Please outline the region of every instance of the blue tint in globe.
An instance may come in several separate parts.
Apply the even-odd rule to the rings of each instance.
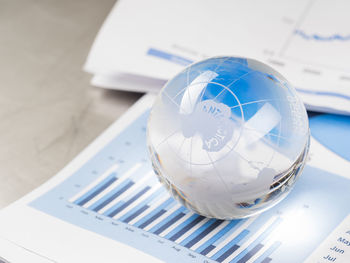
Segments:
[[[231,57],[215,57],[194,64],[186,68],[167,83],[161,91],[153,106],[148,124],[148,143],[154,169],[159,178],[175,198],[191,210],[204,216],[225,219],[230,219],[251,216],[272,206],[284,198],[291,189],[303,167],[308,150],[309,136],[308,120],[304,106],[298,97],[294,88],[277,72],[270,67],[256,60]]]

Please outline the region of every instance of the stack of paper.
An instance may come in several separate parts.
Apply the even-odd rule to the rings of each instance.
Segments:
[[[128,0],[119,0],[100,30],[86,63],[85,69],[94,74],[92,84],[101,87],[146,92],[157,92],[165,82],[188,64],[211,56],[228,55],[253,58],[263,61],[282,73],[297,89],[308,109],[346,114],[350,114],[350,28],[349,30],[350,18],[347,13],[350,8],[350,2],[344,0],[326,1],[250,0],[224,0],[220,1],[180,0],[174,1],[150,0],[146,1]]]

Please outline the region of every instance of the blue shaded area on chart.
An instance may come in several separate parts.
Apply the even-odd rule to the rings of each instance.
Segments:
[[[101,235],[127,244],[168,262],[205,262],[224,261],[234,252],[238,255],[229,262],[243,262],[258,252],[265,250],[254,262],[303,262],[349,213],[348,199],[350,201],[350,180],[312,167],[307,167],[289,196],[275,207],[260,215],[243,229],[239,229],[247,220],[233,220],[214,235],[204,240],[206,236],[220,226],[223,222],[218,220],[207,220],[201,216],[192,214],[184,207],[176,208],[177,203],[171,198],[166,198],[164,189],[160,188],[144,199],[126,213],[120,215],[132,202],[141,198],[157,184],[156,178],[150,178],[137,185],[146,173],[152,170],[147,155],[145,128],[149,112],[145,112],[76,172],[56,187],[32,202],[30,206],[55,217]],[[68,201],[102,174],[116,162],[119,166],[117,170],[109,174],[94,187],[72,202]],[[324,122],[320,115],[319,123],[311,121],[311,130],[324,129],[328,122]],[[126,179],[110,192],[91,204],[102,192],[124,178]],[[132,187],[136,189],[122,200],[113,204],[113,200]],[[283,234],[266,247],[266,241],[277,231]],[[250,238],[272,218],[272,223],[254,239]],[[123,176],[138,163],[142,164],[135,172],[127,178]],[[177,243],[173,242],[192,229],[195,231]],[[164,201],[151,211],[147,212],[150,206],[155,205],[162,196]],[[152,223],[165,214],[174,211],[152,227]],[[111,207],[101,214],[95,213],[107,205]],[[194,249],[194,245],[203,240],[202,244]],[[160,237],[167,229],[171,229],[164,236]],[[228,239],[238,228],[240,231]],[[144,217],[137,219],[142,213],[146,213]],[[339,135],[337,139],[341,142],[343,138]],[[289,256],[293,252],[293,259]]]
[[[323,145],[338,155],[347,160],[350,161],[350,117],[348,116],[337,115],[327,114],[316,116],[310,119],[311,135],[316,139]]]

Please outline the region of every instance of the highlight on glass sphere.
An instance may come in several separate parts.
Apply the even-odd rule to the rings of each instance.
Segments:
[[[163,87],[154,104],[149,118],[147,132],[148,136],[147,140],[153,167],[160,180],[174,197],[191,210],[204,216],[222,219],[231,219],[251,216],[270,208],[284,198],[292,188],[304,165],[309,146],[309,131],[307,114],[304,105],[298,97],[294,88],[277,72],[270,67],[253,59],[230,57],[213,57],[191,65],[173,78]]]

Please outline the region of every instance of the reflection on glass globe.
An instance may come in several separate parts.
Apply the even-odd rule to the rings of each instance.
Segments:
[[[304,166],[309,144],[309,131],[306,111],[295,90],[280,74],[267,65],[252,59],[229,57],[216,57],[199,62],[188,67],[169,81],[161,91],[153,106],[148,124],[148,144],[154,169],[160,180],[167,188],[172,195],[188,208],[201,215],[223,219],[230,219],[250,216],[265,210],[280,201],[288,194]]]

